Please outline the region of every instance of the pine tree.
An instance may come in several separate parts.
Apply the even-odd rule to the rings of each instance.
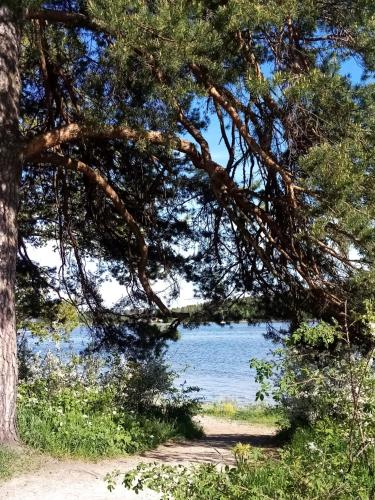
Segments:
[[[21,162],[20,145],[18,103],[20,88],[20,82],[18,65],[20,40],[19,30],[15,20],[15,16],[9,7],[2,5],[0,9],[0,90],[1,95],[0,118],[0,155],[1,159],[0,178],[0,250],[1,254],[0,267],[0,379],[0,409],[1,413],[0,428],[0,442],[11,442],[16,439],[15,422],[15,407],[17,372],[15,310],[15,300],[14,296],[16,265],[17,241],[16,219],[18,186]]]
[[[82,298],[99,324],[106,315],[94,280],[84,267],[85,258],[102,259],[106,269],[130,288],[132,300],[156,305],[165,316],[169,309],[153,291],[150,280],[171,275],[177,292],[179,275],[184,274],[194,281],[204,297],[220,300],[234,292],[286,296],[296,320],[307,303],[314,316],[346,320],[346,311],[358,312],[366,299],[373,299],[374,209],[374,85],[367,77],[374,73],[374,5],[372,1],[345,2],[338,0],[280,1],[238,0],[68,1],[48,2],[7,2],[0,9],[1,158],[1,188],[0,361],[1,384],[0,441],[15,440],[16,334],[14,312],[15,260],[19,249],[18,273],[40,288],[64,289],[72,301]],[[27,244],[40,244],[57,239],[64,264],[58,280],[48,269],[39,269],[27,258]],[[210,120],[216,124],[227,158],[219,164],[207,128]],[[362,66],[365,80],[356,86],[342,69],[347,61]],[[15,212],[19,205],[19,238],[16,244]],[[193,255],[184,251],[191,246],[200,248]],[[23,82],[19,105],[19,73]]]

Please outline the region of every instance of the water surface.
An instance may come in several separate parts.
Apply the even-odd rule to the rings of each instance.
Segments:
[[[173,368],[178,372],[185,371],[179,378],[179,383],[186,381],[187,385],[201,387],[200,393],[207,402],[226,400],[233,400],[240,404],[253,403],[259,386],[254,381],[255,372],[249,368],[249,360],[255,357],[261,359],[270,359],[270,351],[276,347],[271,341],[264,338],[264,334],[267,329],[267,324],[249,325],[245,323],[241,323],[221,326],[213,323],[194,329],[180,328],[181,338],[176,342],[171,343],[168,352],[168,360]],[[286,325],[274,322],[273,326],[279,328]]]
[[[180,337],[176,342],[170,342],[166,360],[173,370],[180,374],[176,382],[178,384],[186,382],[186,386],[197,386],[201,389],[199,395],[207,402],[227,400],[232,400],[242,405],[254,402],[258,386],[254,381],[255,371],[250,369],[249,362],[251,358],[270,359],[272,350],[276,347],[271,341],[264,338],[267,328],[266,322],[251,326],[246,323],[222,325],[212,323],[192,329],[179,327]],[[44,342],[40,344],[31,339],[31,343],[34,350],[44,352],[50,350],[54,352],[58,351],[62,356],[80,352],[87,346],[90,340],[88,331],[84,328],[77,328],[71,335],[69,342],[60,342],[57,348],[54,342]],[[274,328],[285,328],[285,324],[279,323],[273,323]]]

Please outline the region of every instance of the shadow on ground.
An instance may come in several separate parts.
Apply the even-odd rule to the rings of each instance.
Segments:
[[[235,433],[225,434],[219,433],[217,434],[211,434],[199,440],[169,443],[161,446],[157,449],[145,453],[143,456],[149,460],[161,461],[165,463],[179,463],[183,462],[196,463],[213,463],[217,464],[222,463],[230,465],[235,463],[234,457],[231,450],[237,443],[248,444],[255,447],[264,449],[268,451],[276,450],[277,444],[274,433],[270,434],[261,434]]]

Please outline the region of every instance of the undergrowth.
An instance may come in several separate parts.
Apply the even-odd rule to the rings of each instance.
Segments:
[[[220,500],[254,499],[301,500],[371,500],[375,499],[375,379],[373,365],[375,346],[373,342],[371,349],[363,350],[351,342],[348,329],[322,322],[311,325],[305,324],[290,335],[283,350],[277,349],[275,361],[251,361],[257,372],[256,379],[260,385],[259,395],[269,396],[273,387],[273,398],[279,401],[289,421],[289,442],[273,456],[247,444],[237,444],[234,449],[236,466],[219,469],[213,465],[202,465],[194,468],[142,465],[125,475],[123,485],[136,491],[148,487],[161,493],[163,499]],[[114,485],[113,478],[109,475],[107,484],[110,488]],[[213,412],[225,411],[221,405],[214,407]],[[373,330],[369,329],[369,340],[373,340]],[[269,377],[273,377],[273,385],[268,381]]]
[[[254,424],[260,424],[272,426],[276,426],[283,422],[283,412],[278,408],[259,404],[257,405],[237,406],[236,402],[228,401],[220,402],[202,405],[202,414],[233,420],[239,420]]]
[[[110,365],[106,364],[104,372],[98,359],[82,359],[75,357],[66,364],[51,355],[39,361],[39,367],[20,384],[18,394],[18,425],[20,436],[23,442],[35,449],[42,450],[56,456],[84,457],[93,459],[140,452],[156,446],[160,443],[172,438],[197,436],[200,432],[191,418],[197,407],[196,400],[189,399],[187,390],[176,390],[173,386],[173,376],[159,359],[151,361],[140,369],[139,365],[122,363],[118,360]],[[159,376],[150,377],[147,388],[145,384],[147,370]],[[138,376],[142,370],[142,377]]]
[[[147,487],[162,493],[164,499],[184,500],[188,498],[192,500],[230,500],[249,499],[260,500],[270,499],[285,500],[324,499],[328,498],[336,500],[369,500],[374,484],[367,463],[359,460],[351,468],[346,458],[345,439],[338,435],[331,434],[332,423],[326,422],[326,426],[321,426],[316,429],[299,429],[295,434],[291,443],[282,450],[278,458],[271,458],[269,454],[251,446],[238,444],[234,449],[236,460],[236,467],[227,467],[219,470],[215,465],[207,464],[192,468],[182,466],[176,467],[166,465],[160,466],[142,464],[125,475],[123,485],[138,492]],[[115,475],[108,475],[107,480],[110,490],[115,484]]]

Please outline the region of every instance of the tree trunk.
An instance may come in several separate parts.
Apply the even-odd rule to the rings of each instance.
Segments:
[[[18,26],[15,21],[15,17],[9,6],[0,5],[0,12],[0,443],[11,443],[17,441],[16,422],[17,356],[16,343],[15,296],[16,261],[17,251],[17,229],[16,225],[17,197],[21,159],[20,154],[19,117],[19,107],[20,80],[18,71],[20,39]]]

